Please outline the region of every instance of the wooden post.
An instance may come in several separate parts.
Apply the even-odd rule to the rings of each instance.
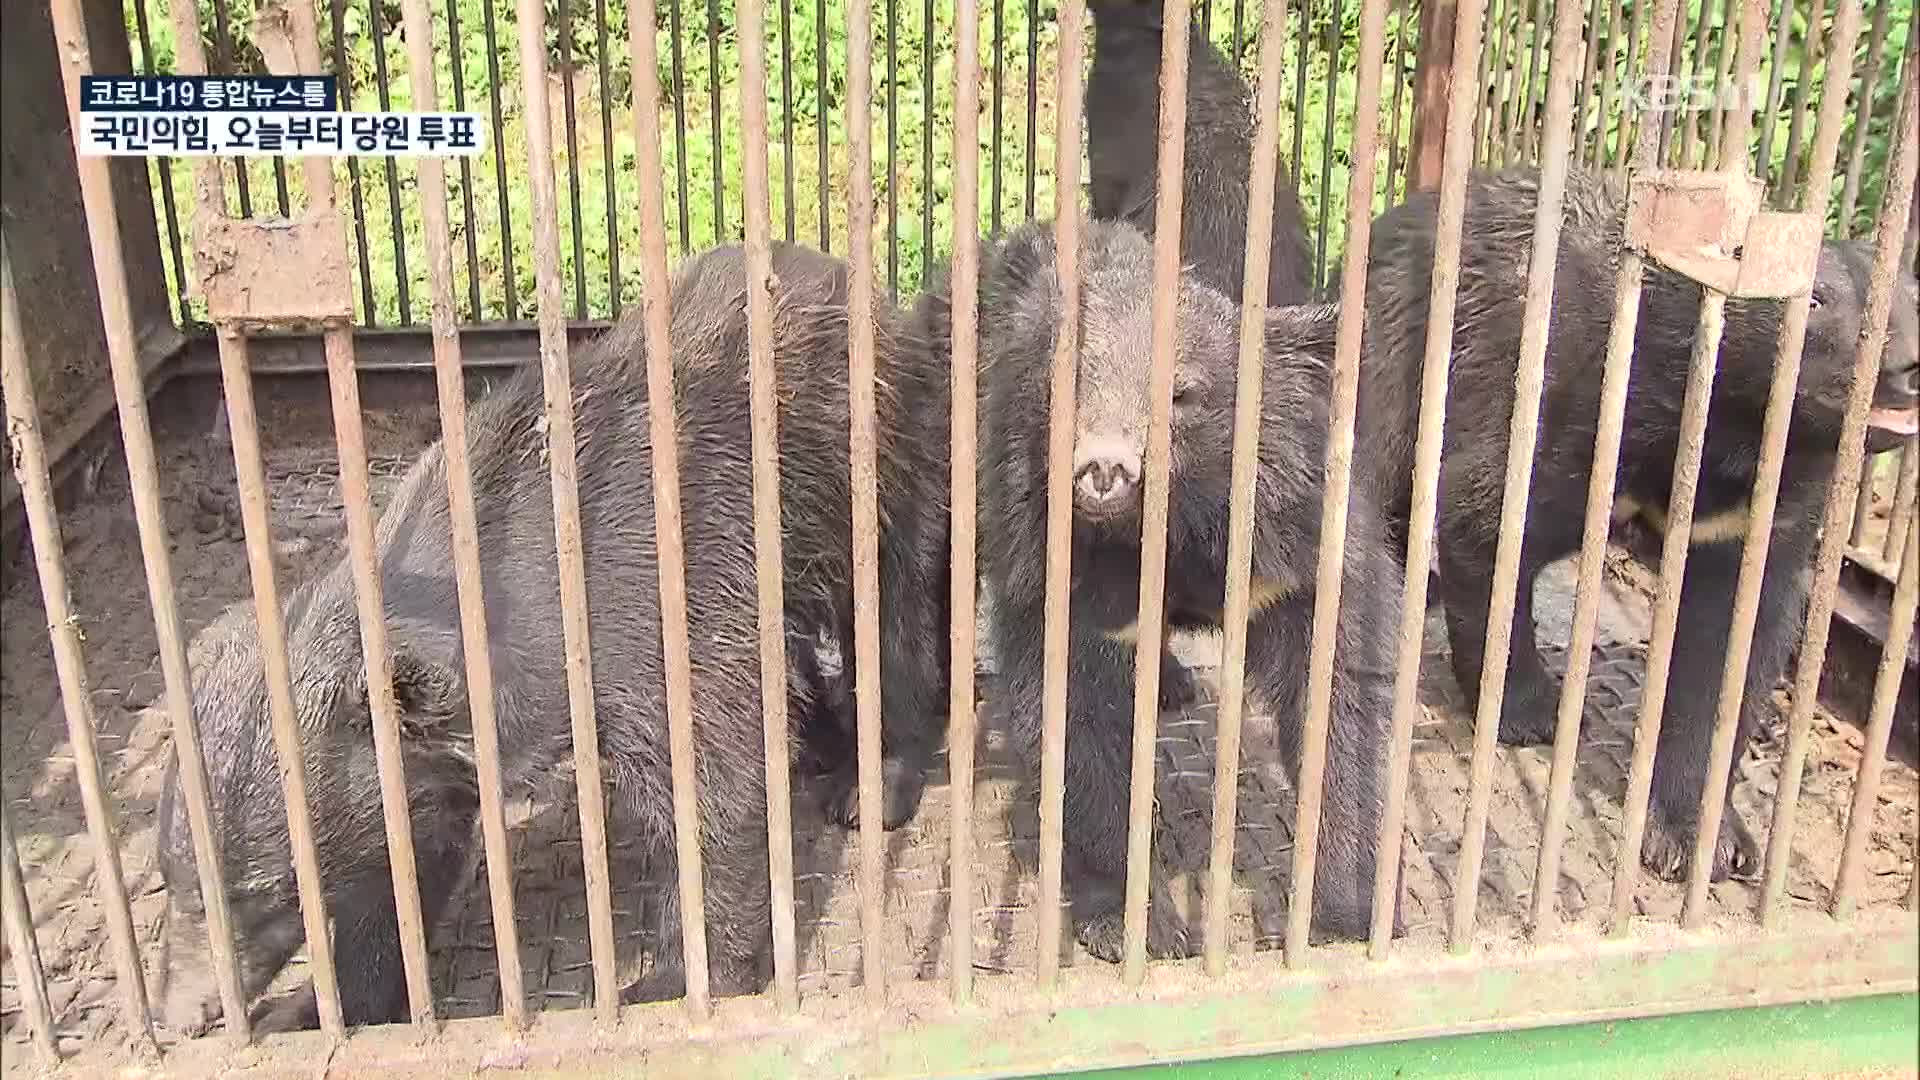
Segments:
[[[1419,37],[1415,77],[1415,111],[1411,141],[1412,165],[1408,187],[1410,192],[1437,189],[1441,174],[1447,106],[1450,99],[1456,16],[1456,0],[1424,0],[1421,5]]]

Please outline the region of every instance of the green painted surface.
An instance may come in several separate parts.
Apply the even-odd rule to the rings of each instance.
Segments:
[[[1727,1010],[1643,1019],[1410,1041],[1369,1046],[1075,1074],[1105,1080],[1359,1080],[1363,1078],[1526,1077],[1530,1080],[1644,1080],[1706,1077],[1911,1076],[1920,1071],[1920,994],[1895,994],[1828,1003]]]

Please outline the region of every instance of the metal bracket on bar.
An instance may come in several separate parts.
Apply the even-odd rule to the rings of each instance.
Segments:
[[[1824,230],[1813,214],[1761,210],[1763,186],[1754,178],[1715,171],[1658,170],[1633,177],[1626,221],[1626,244],[1652,260],[1728,296],[1740,298],[1784,298],[1810,292]]]
[[[202,214],[194,227],[195,274],[214,324],[244,328],[293,327],[350,323],[353,315],[350,263],[343,220],[333,210],[311,210],[291,219],[270,218],[244,219]]]

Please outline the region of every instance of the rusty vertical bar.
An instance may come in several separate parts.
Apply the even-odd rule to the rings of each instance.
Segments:
[[[739,37],[743,134],[743,219],[745,243],[756,566],[759,592],[762,698],[772,930],[777,962],[776,995],[786,1009],[798,1009],[794,914],[793,841],[789,763],[783,575],[780,541],[780,489],[778,431],[778,373],[774,356],[770,202],[767,151],[766,65],[764,35],[750,32]],[[764,0],[739,0],[735,12],[739,26],[759,28],[764,22]],[[873,656],[861,656],[860,661],[879,669]],[[686,749],[693,749],[689,724]],[[689,798],[689,812],[698,808]]]
[[[394,259],[399,321],[401,325],[411,325],[410,282],[406,259],[406,235],[400,200],[400,183],[395,156],[387,155],[384,161]],[[381,111],[391,110],[390,81],[386,58],[385,31],[382,22],[383,0],[368,0],[368,33],[372,40],[376,75],[377,97]]]
[[[576,457],[573,398],[561,280],[556,187],[549,124],[527,124],[541,363],[544,381],[546,436],[553,499],[566,667],[593,974],[595,1012],[600,1023],[611,1025],[617,1017],[619,991],[615,961],[603,783],[594,695]],[[519,57],[526,114],[535,118],[549,115],[543,0],[516,0]],[[689,1001],[694,999],[696,969],[687,971]],[[689,923],[701,917],[697,910],[682,913]]]
[[[1284,949],[1286,965],[1297,970],[1306,965],[1324,789],[1324,775],[1343,579],[1366,278],[1372,217],[1371,190],[1378,157],[1379,78],[1386,0],[1363,0],[1358,39],[1359,74],[1356,91],[1341,300],[1332,377],[1333,389],[1325,463],[1326,488],[1323,495],[1305,707],[1302,718],[1295,829]]]
[[[1674,110],[1663,103],[1657,111],[1657,121],[1660,129],[1659,162],[1664,167],[1675,167],[1673,137]],[[1684,56],[1686,40],[1686,22],[1684,10],[1672,27],[1671,42],[1673,64],[1677,68]]]
[[[4,308],[4,328],[0,330],[0,379],[15,474],[25,506],[77,782],[80,789],[94,868],[93,889],[107,922],[115,969],[126,1008],[125,1023],[142,1049],[153,1048],[153,1034],[139,949],[115,837],[115,815],[105,785],[96,739],[96,720],[82,651],[80,615],[70,607],[62,537],[22,335],[17,297],[4,247],[0,247],[0,287]],[[238,994],[237,970],[233,965],[231,929],[214,937],[218,969],[224,994]],[[54,4],[56,35],[65,44],[82,32],[77,2]],[[221,887],[215,863],[205,863],[217,891]],[[6,841],[11,859],[12,837]]]
[[[31,910],[25,888],[10,816],[6,812],[4,801],[0,801],[0,907],[4,907],[4,919],[7,945],[12,957],[15,976],[23,1001],[22,1011],[30,1031],[31,1040],[44,1065],[57,1064],[59,1057],[44,972],[33,930]],[[13,293],[6,292],[8,307],[13,306]]]
[[[1575,165],[1586,165],[1588,142],[1586,118],[1599,93],[1599,57],[1606,37],[1601,23],[1610,0],[1592,0],[1586,9],[1586,28],[1592,34],[1582,51],[1582,72],[1572,100],[1572,150]],[[1534,130],[1534,156],[1538,157],[1542,135],[1536,126]],[[1601,136],[1605,132],[1606,114],[1601,112]],[[1538,97],[1529,99],[1538,105]]]
[[[1003,16],[1005,0],[992,0],[992,51],[993,55],[990,136],[992,148],[989,195],[989,234],[998,237],[1002,226],[1002,210],[1004,102]]]
[[[1565,835],[1578,743],[1600,605],[1605,552],[1610,528],[1632,354],[1643,287],[1644,258],[1631,248],[1622,252],[1615,280],[1613,309],[1603,371],[1593,457],[1577,572],[1575,602],[1566,671],[1557,708],[1546,812],[1536,870],[1530,918],[1535,935],[1551,934],[1556,913],[1558,871]],[[1647,76],[1656,83],[1667,71],[1673,56],[1658,46],[1671,39],[1661,30],[1667,18],[1678,18],[1677,3],[1669,0],[1660,7]],[[1635,166],[1643,170],[1655,167],[1658,129],[1650,125],[1641,128]]]
[[[481,289],[475,200],[473,191],[472,162],[468,156],[458,158],[464,226],[463,234],[465,247],[470,321],[478,322],[484,319]],[[446,0],[446,18],[448,29],[450,80],[452,84],[454,110],[463,112],[467,110],[462,53],[463,44],[458,11],[460,0]]]
[[[879,611],[875,342],[871,101],[872,28],[868,0],[854,0],[847,5],[847,117],[850,167],[848,189],[849,240],[848,342],[855,636],[858,809],[863,988],[873,1007],[885,1005],[884,867],[881,828],[881,731]],[[779,610],[763,611],[763,648],[782,648],[785,642]]]
[[[1171,446],[1171,403],[1181,265],[1179,240],[1182,209],[1188,42],[1191,33],[1188,0],[1167,0],[1163,3],[1157,137],[1157,184],[1151,313],[1149,415],[1143,471],[1143,499],[1124,910],[1123,981],[1137,986],[1144,977],[1154,808],[1153,777],[1165,587]]]
[[[619,254],[618,200],[615,177],[617,169],[613,131],[611,92],[609,77],[613,70],[610,65],[607,0],[595,0],[594,8],[598,67],[595,75],[600,97],[601,151],[608,251],[608,274],[610,317],[617,320],[622,306],[622,285]],[[584,264],[584,256],[576,251],[576,260]]]
[[[430,1026],[434,1019],[431,984],[413,844],[413,833],[403,764],[398,714],[384,620],[384,603],[364,430],[350,325],[329,324],[324,345],[339,458],[339,480],[344,508],[370,714],[403,966],[413,1023]],[[332,178],[326,159],[308,157],[304,162],[310,200],[316,208],[331,209],[334,202]],[[246,340],[230,326],[220,327],[223,367],[231,360],[244,378]],[[318,60],[317,22],[302,15],[294,28],[303,57]],[[388,91],[384,60],[380,64],[380,91],[384,109]],[[404,246],[396,200],[394,221],[396,246]],[[404,321],[409,321],[405,289],[400,293]],[[388,176],[390,185],[398,185],[390,157]]]
[[[580,188],[579,151],[573,77],[574,59],[571,0],[556,0],[557,31],[556,38],[561,86],[562,108],[566,150],[572,266],[576,297],[575,316],[583,320],[586,316],[585,258]],[[715,153],[716,168],[720,156]]]
[[[1762,112],[1764,120],[1759,127],[1757,174],[1762,181],[1770,184],[1773,171],[1772,162],[1772,146],[1780,110],[1783,100],[1787,50],[1790,44],[1795,0],[1777,0],[1773,47],[1768,61],[1769,73],[1767,94]]]
[[[1725,807],[1748,664],[1773,529],[1749,528],[1734,597],[1732,618],[1693,860],[1681,921],[1686,929],[1699,926],[1705,915],[1712,862]],[[1781,472],[1797,386],[1810,307],[1810,293],[1787,299],[1779,336],[1773,383],[1763,422],[1760,455],[1750,506],[1752,522],[1772,522],[1777,504]],[[1841,0],[1834,20],[1833,45],[1815,139],[1804,210],[1824,222],[1845,116],[1856,41],[1861,23],[1861,0]],[[1743,73],[1749,70],[1765,26],[1762,0],[1746,0],[1751,27],[1743,28],[1741,51]],[[1738,109],[1731,118],[1723,161],[1746,165],[1747,109]],[[1808,251],[1809,272],[1817,265],[1818,247]]]
[[[1849,543],[1845,529],[1852,489],[1870,490],[1872,460],[1863,455],[1867,418],[1888,333],[1900,248],[1898,239],[1906,230],[1920,157],[1920,140],[1913,133],[1917,103],[1915,75],[1910,64],[1903,80],[1888,174],[1875,234],[1874,255],[1864,321],[1867,333],[1856,353],[1851,391],[1843,417],[1833,478],[1825,507],[1822,532],[1812,572],[1804,639],[1800,649],[1768,848],[1759,914],[1763,927],[1774,927],[1782,910],[1810,731],[1824,664],[1842,557]]]
[[[897,164],[898,136],[897,122],[898,76],[896,48],[898,33],[897,14],[898,0],[884,0],[886,8],[886,170],[887,238],[887,281],[890,301],[897,303],[899,286],[898,213],[898,175]]]
[[[1522,6],[1527,0],[1510,0],[1510,20],[1498,76],[1498,106],[1497,133],[1493,131],[1494,121],[1490,119],[1488,158],[1503,166],[1510,163],[1511,136],[1516,112],[1515,95],[1519,87],[1525,37],[1530,27],[1531,8]]]
[[[1624,62],[1621,115],[1612,158],[1608,163],[1617,175],[1623,173],[1639,139],[1639,132],[1645,125],[1640,116],[1641,110],[1636,102],[1643,96],[1644,85],[1632,81],[1647,22],[1648,3],[1636,0],[1628,27]],[[1658,51],[1652,38],[1647,38],[1650,59],[1647,71],[1652,72],[1651,55]],[[1645,158],[1647,168],[1657,164],[1657,158]]]
[[[681,0],[669,0],[669,27],[672,94],[675,128],[676,202],[679,244],[682,255],[691,253],[691,240],[689,171],[687,159],[686,97],[683,33],[681,18]],[[824,96],[826,80],[823,73],[819,85]],[[821,139],[822,153],[826,154],[824,134]],[[823,201],[827,185],[821,184]]]
[[[972,848],[976,731],[975,671],[976,641],[978,267],[980,243],[979,184],[980,36],[979,0],[956,0],[954,33],[956,37],[951,325],[951,421],[950,662],[948,760],[950,783],[949,836],[949,966],[955,1005],[965,1005],[971,999],[974,878]]]
[[[1852,546],[1862,543],[1870,517],[1878,470],[1878,465],[1883,455],[1865,455],[1858,480],[1855,504],[1853,509],[1848,542]]]
[[[676,848],[677,894],[683,915],[682,952],[691,1009],[704,1010],[693,989],[704,991],[708,984],[700,827],[691,697],[691,673],[682,506],[675,408],[668,251],[661,138],[657,105],[659,98],[656,0],[636,0],[628,6],[628,29],[640,220],[643,330],[645,336],[652,488],[661,612],[662,649]],[[787,990],[784,973],[792,970],[789,954],[776,955],[776,985]]]
[[[722,32],[719,0],[708,0],[707,38],[709,67],[709,110],[713,193],[714,245],[725,243],[728,235],[725,222],[726,171],[724,165],[723,112],[720,82],[720,60],[719,43]]]
[[[1227,564],[1212,812],[1212,828],[1202,937],[1208,974],[1219,977],[1226,967],[1240,751],[1244,715],[1245,651],[1250,602],[1254,485],[1260,429],[1263,362],[1265,358],[1265,287],[1271,260],[1270,239],[1276,192],[1279,109],[1287,11],[1285,0],[1266,0],[1261,28],[1254,136],[1250,161],[1248,240],[1246,245],[1237,360]]]
[[[177,297],[179,325],[183,330],[191,323],[190,289],[183,256],[183,246],[171,170],[171,159],[163,156],[155,159],[154,163],[165,226],[168,252],[178,293]],[[156,74],[146,1],[136,0],[129,5],[135,16],[136,31],[142,59],[141,70],[146,75]]]
[[[1481,49],[1479,36],[1486,0],[1479,0],[1473,20],[1460,22],[1455,0],[1422,0],[1418,25],[1411,162],[1407,187],[1410,192],[1432,190],[1441,184],[1444,151],[1454,144],[1448,130],[1454,82],[1461,81],[1454,64],[1460,34],[1471,34],[1474,38],[1475,65],[1463,72],[1467,80],[1474,78]],[[1471,125],[1463,152],[1472,154]]]
[[[213,0],[212,23],[214,54],[210,74],[227,74],[231,72],[233,60],[229,22],[229,10],[226,0]],[[251,217],[253,213],[248,162],[246,156],[235,156],[230,162],[233,167],[240,217]],[[224,174],[223,170],[223,197],[224,193]]]
[[[504,131],[501,96],[502,84],[499,62],[500,51],[496,43],[494,0],[482,0],[483,26],[489,73],[488,88],[493,137],[496,190],[498,194],[504,309],[504,318],[512,322],[518,318],[518,303],[514,262],[514,242],[511,224],[510,200],[504,194],[508,189],[505,140],[496,133]]]
[[[1917,473],[1920,473],[1920,450],[1911,438],[1900,454],[1900,465],[1890,510],[1889,528],[1880,555],[1891,565],[1898,551],[1898,538],[1904,530],[1907,521],[1914,513]]]
[[[1720,155],[1728,109],[1724,97],[1734,57],[1734,0],[1723,0],[1721,11],[1721,30],[1714,68],[1715,78],[1712,89],[1715,97],[1708,133],[1705,142],[1705,152],[1708,160],[1717,160]],[[1751,108],[1753,102],[1747,101],[1743,103]]]
[[[1840,919],[1851,918],[1858,906],[1866,868],[1866,851],[1873,829],[1893,715],[1914,630],[1920,591],[1920,532],[1909,524],[1904,540],[1904,557],[1891,607],[1889,629],[1875,681],[1874,695],[1860,764],[1848,816],[1844,844],[1832,905],[1833,914]]]
[[[1536,114],[1540,109],[1540,64],[1548,47],[1548,31],[1540,23],[1545,20],[1549,0],[1538,0],[1534,6],[1534,39],[1526,63],[1526,93],[1521,100],[1521,109],[1524,113],[1513,134],[1513,155],[1519,161],[1539,154],[1544,118]],[[1579,94],[1587,82],[1577,77],[1571,83],[1575,94]],[[1600,0],[1588,0],[1588,11],[1597,12]],[[1580,63],[1580,54],[1575,51],[1566,63]],[[1582,30],[1586,23],[1582,14]],[[1588,57],[1595,53],[1588,49]],[[1573,107],[1569,103],[1569,116]]]
[[[377,325],[379,317],[373,293],[370,247],[366,227],[365,198],[359,156],[347,156],[355,237],[355,248],[360,276],[363,323],[367,326]],[[351,109],[353,87],[352,72],[346,47],[345,8],[347,0],[329,0],[332,34],[333,68],[338,80],[339,101],[342,109]],[[503,178],[500,187],[504,214],[506,184]],[[495,131],[500,130],[497,114]]]
[[[936,192],[933,151],[933,134],[935,125],[936,107],[934,40],[936,28],[934,0],[923,0],[921,155],[920,180],[922,243],[919,272],[915,285],[926,280],[928,267],[934,258],[934,207]]]
[[[1622,0],[1608,0],[1606,25],[1601,45],[1599,90],[1598,90],[1596,127],[1590,148],[1583,140],[1582,164],[1590,162],[1595,168],[1604,166],[1610,161],[1609,142],[1609,126],[1612,121],[1614,105],[1614,91],[1617,67],[1616,51],[1623,13]],[[1612,134],[1615,139],[1625,139],[1624,118]],[[1631,71],[1632,58],[1630,50],[1627,62]]]
[[[1473,165],[1472,144],[1479,89],[1474,80],[1482,46],[1476,30],[1483,17],[1485,0],[1463,0],[1457,12],[1448,102],[1444,105],[1446,144],[1440,176],[1431,290],[1425,341],[1408,532],[1408,554],[1398,635],[1387,783],[1379,833],[1369,955],[1383,960],[1389,948],[1401,860],[1392,855],[1400,849],[1405,812],[1414,720],[1419,713],[1419,670],[1423,651],[1427,593],[1432,562],[1442,439],[1458,287],[1467,184]]]
[[[1494,748],[1504,696],[1522,545],[1543,385],[1565,188],[1571,161],[1571,109],[1584,16],[1579,0],[1556,0],[1546,110],[1546,135],[1533,228],[1513,411],[1510,423],[1501,519],[1475,725],[1468,806],[1455,885],[1455,905],[1450,944],[1455,952],[1465,951],[1471,943],[1491,796]]]
[[[828,125],[829,109],[827,101],[828,71],[826,0],[816,0],[815,9],[816,141],[816,181],[819,203],[819,245],[822,253],[831,251],[830,177]]]
[[[1686,84],[1689,91],[1697,85],[1703,63],[1707,60],[1711,33],[1713,0],[1697,0],[1699,10],[1687,55]],[[1698,132],[1698,110],[1690,99],[1681,111],[1678,167],[1692,168],[1694,160],[1694,146]]]
[[[1489,123],[1496,107],[1493,95],[1495,91],[1495,66],[1501,50],[1500,36],[1506,4],[1511,0],[1490,0],[1486,18],[1479,32],[1483,35],[1484,45],[1481,53],[1475,105],[1473,151],[1476,164],[1487,163],[1486,147]]]
[[[1827,0],[1812,0],[1800,71],[1793,92],[1790,123],[1779,187],[1779,198],[1783,206],[1792,204],[1794,191],[1799,179],[1799,159],[1807,108],[1817,67],[1826,59],[1825,39],[1821,29]],[[1845,62],[1850,71],[1852,59],[1850,54]],[[1829,79],[1825,85],[1833,85]]]
[[[369,705],[403,963],[413,1023],[428,1026],[434,1021],[432,994],[400,736],[398,708],[394,696],[391,661],[384,624],[384,605],[364,431],[350,327],[329,326],[324,343],[340,463],[339,482],[347,521],[348,543],[355,584],[360,638],[366,673]]]
[[[227,327],[217,336],[222,376],[271,721],[288,822],[289,838],[321,1029],[337,1037],[344,1033],[331,938],[306,786],[305,750],[292,699],[285,624],[278,596],[264,467],[244,340]],[[144,478],[136,480],[136,508],[150,498],[154,543],[165,544],[152,443],[131,342],[131,316],[121,313],[128,338],[124,375],[116,358],[116,393],[121,402],[123,430],[131,468],[138,468]],[[176,737],[183,717],[192,717],[184,641],[173,605],[170,567],[148,554],[149,579],[155,593],[156,623],[162,628],[163,662],[172,651],[164,644],[171,634],[180,675],[177,692],[169,679],[170,709],[175,712]],[[204,74],[207,68],[196,33],[197,13],[193,0],[171,0],[179,74]],[[196,213],[222,215],[221,177],[217,166],[202,160],[195,169]],[[290,8],[295,21],[314,17],[302,4]],[[318,63],[317,50],[299,53],[302,62]],[[130,415],[129,401],[140,403],[137,415]],[[171,618],[161,619],[162,596]],[[107,319],[111,343],[116,319]],[[296,26],[296,46],[303,35]]]
[[[1080,228],[1080,176],[1083,103],[1082,62],[1085,0],[1061,0],[1059,14],[1054,242],[1061,301],[1051,366],[1047,492],[1047,561],[1044,603],[1042,736],[1040,780],[1040,893],[1038,919],[1038,983],[1051,990],[1058,982],[1062,921],[1063,802],[1067,707],[1069,593],[1072,519],[1071,486],[1080,312],[1079,234]]]
[[[1038,40],[1039,13],[1038,0],[1027,0],[1027,92],[1026,99],[1024,220],[1033,220],[1036,208],[1037,176],[1037,135],[1039,91]],[[1066,12],[1062,9],[1055,14],[1065,34]],[[1084,0],[1079,7],[1084,11]]]
[[[782,57],[781,77],[783,152],[783,206],[785,222],[784,238],[789,243],[794,243],[797,237],[796,174],[794,158],[794,128],[792,83],[793,63],[791,26],[792,0],[780,0],[779,19]]]
[[[453,266],[444,159],[423,155],[417,165],[428,262],[433,350],[463,651],[481,807],[481,820],[503,1014],[510,1030],[524,1030],[527,1020],[501,778],[498,730],[466,424],[467,414],[453,282]],[[402,0],[402,17],[414,109],[438,111],[431,15],[427,0]]]
[[[1305,166],[1302,154],[1304,145],[1307,74],[1311,33],[1312,0],[1302,0],[1298,7],[1300,17],[1297,22],[1294,95],[1292,103],[1293,125],[1290,160],[1297,184],[1304,184]]]
[[[1758,103],[1750,90],[1758,84],[1758,54],[1744,84],[1733,85],[1728,81],[1733,77],[1737,54],[1734,40],[1723,40],[1715,84],[1716,101],[1722,106],[1715,114],[1710,153],[1715,160],[1722,154],[1728,119],[1726,106],[1729,94],[1737,95],[1737,105],[1751,113]],[[1723,19],[1729,27],[1724,33],[1731,35],[1733,21],[1733,0],[1728,0],[1728,7]],[[1764,35],[1754,51],[1760,55],[1765,43]],[[1751,122],[1748,126],[1751,137]]]
[[[1340,78],[1340,53],[1342,0],[1328,0],[1328,21],[1324,39],[1328,63],[1327,71],[1328,91],[1325,96],[1320,178],[1320,206],[1322,210],[1315,233],[1315,260],[1312,280],[1316,296],[1323,296],[1327,281],[1327,259],[1331,244],[1329,215],[1325,210],[1330,204]],[[1377,84],[1373,89],[1377,98],[1378,90]]]
[[[1707,288],[1703,292],[1682,408],[1677,453],[1672,477],[1649,648],[1644,697],[1636,726],[1629,769],[1621,847],[1615,870],[1612,901],[1612,926],[1615,933],[1625,933],[1633,904],[1633,887],[1637,879],[1651,791],[1653,764],[1664,715],[1705,436],[1707,415],[1725,323],[1726,294]],[[1722,147],[1720,171],[1735,178],[1746,176],[1749,110],[1739,109],[1732,114]],[[1743,72],[1759,59],[1755,55],[1741,63]],[[1765,0],[1742,0],[1751,6]]]
[[[1402,104],[1407,80],[1404,65],[1405,24],[1408,6],[1405,0],[1395,0],[1394,13],[1394,34],[1390,61],[1393,83],[1387,145],[1388,163],[1383,185],[1385,204],[1391,206],[1397,203],[1397,182],[1402,173],[1404,159],[1402,136]]]

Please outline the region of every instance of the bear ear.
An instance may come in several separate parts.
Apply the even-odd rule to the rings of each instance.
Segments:
[[[1054,245],[1051,225],[1030,220],[1012,231],[992,251],[986,261],[991,291],[1003,295],[1018,295],[1031,286],[1035,279],[1052,268],[1054,260]]]
[[[1265,339],[1268,353],[1314,359],[1330,368],[1333,363],[1339,316],[1338,304],[1308,304],[1267,308],[1265,323]]]
[[[441,739],[471,726],[464,679],[457,668],[424,658],[404,646],[394,646],[390,654],[394,700],[403,740]],[[370,731],[372,723],[371,706],[366,689],[366,672],[357,662],[337,699],[337,715],[343,726]]]

